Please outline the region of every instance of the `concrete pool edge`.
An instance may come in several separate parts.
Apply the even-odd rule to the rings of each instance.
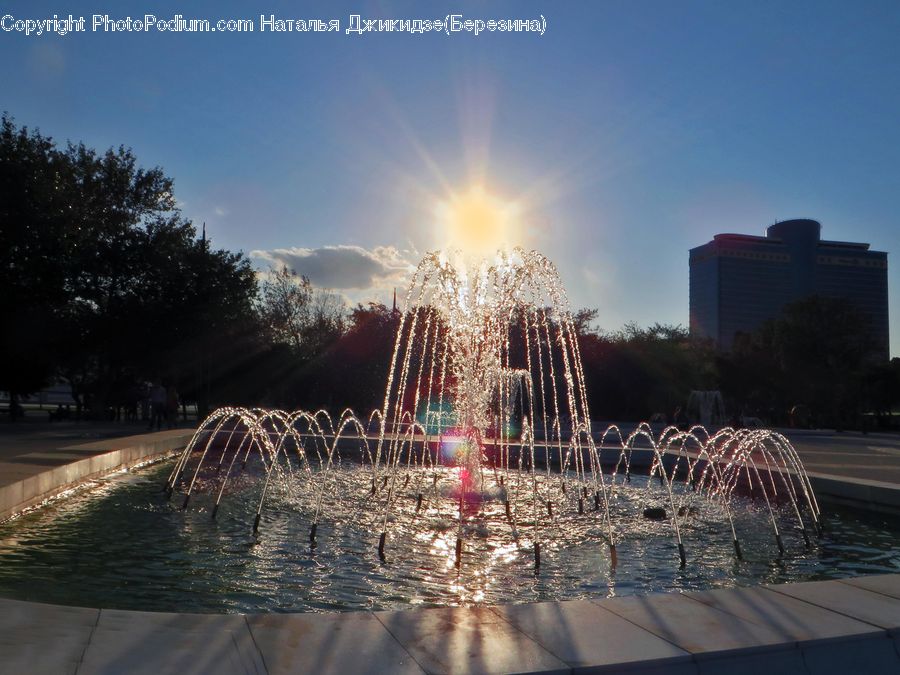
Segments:
[[[860,478],[852,478],[812,472],[808,472],[810,481],[819,503],[835,504],[869,512],[892,515],[900,515],[900,486],[891,483]]]
[[[79,444],[68,445],[48,451],[24,454],[0,463],[0,476],[3,480],[0,490],[0,523],[26,510],[90,480],[160,458],[184,448],[194,433],[189,429],[176,429],[124,437],[111,438]]]
[[[706,591],[516,605],[463,607],[377,612],[242,615],[184,614],[79,608],[0,599],[0,661],[11,672],[93,673],[190,672],[243,673],[447,672],[633,673],[733,673],[762,667],[780,672],[829,673],[847,672],[900,673],[900,573],[852,579]]]

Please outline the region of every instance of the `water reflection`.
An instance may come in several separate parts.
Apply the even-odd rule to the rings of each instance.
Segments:
[[[689,562],[683,570],[678,567],[674,540],[666,523],[633,516],[635,504],[646,497],[647,480],[635,475],[630,486],[618,483],[610,500],[617,517],[629,519],[619,543],[619,565],[612,570],[599,517],[560,502],[554,512],[554,539],[545,542],[541,572],[535,573],[532,556],[531,529],[527,512],[511,527],[500,500],[485,498],[466,512],[461,563],[457,568],[455,550],[459,525],[453,496],[436,489],[428,493],[419,511],[413,493],[400,492],[385,563],[373,553],[379,524],[368,508],[367,476],[350,465],[341,467],[341,488],[348,508],[332,511],[321,521],[315,549],[310,546],[308,526],[315,495],[286,481],[275,487],[257,537],[251,531],[260,484],[253,479],[235,486],[227,507],[213,521],[209,503],[200,498],[186,511],[168,502],[159,489],[170,467],[160,465],[104,481],[87,491],[0,526],[0,595],[55,603],[168,611],[236,612],[395,609],[416,606],[465,605],[616,596],[640,593],[833,578],[858,574],[894,572],[900,569],[900,535],[895,524],[842,512],[827,514],[825,535],[807,550],[799,533],[784,530],[787,554],[781,557],[768,527],[757,527],[763,507],[748,500],[735,509],[735,522],[745,546],[743,561],[733,555],[730,530],[713,503],[699,501],[683,532]]]

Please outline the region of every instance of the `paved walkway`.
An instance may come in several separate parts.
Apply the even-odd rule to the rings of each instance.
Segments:
[[[150,433],[145,423],[85,422],[63,421],[52,423],[27,419],[13,424],[5,420],[0,422],[0,462],[4,462],[36,452],[54,452],[65,447],[95,442],[106,439],[128,437]],[[179,424],[177,428],[182,430],[189,427],[192,422],[185,424]]]
[[[145,423],[110,423],[64,421],[52,423],[27,420],[15,423],[0,422],[0,485],[6,485],[12,480],[21,479],[21,474],[30,475],[71,462],[74,454],[79,458],[99,454],[127,443],[137,442],[173,435],[182,436],[190,429],[188,425],[180,425],[173,430],[158,432],[148,430]]]
[[[900,434],[870,434],[866,435],[856,432],[811,432],[807,433],[786,431],[785,433],[792,442],[808,471],[823,474],[893,483],[900,485]]]
[[[394,612],[326,614],[195,615],[63,607],[0,599],[0,673],[150,674],[171,673],[261,674],[316,673],[584,673],[701,674],[775,673],[896,675],[900,670],[900,574],[855,579],[709,591],[519,605],[429,609]]]

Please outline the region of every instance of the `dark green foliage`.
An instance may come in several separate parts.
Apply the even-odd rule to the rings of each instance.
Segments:
[[[399,322],[399,313],[393,312],[380,303],[370,303],[366,306],[359,305],[351,311],[348,329],[319,360],[314,371],[322,392],[327,398],[326,403],[335,410],[350,407],[361,415],[366,415],[372,410],[383,406],[386,385]]]
[[[787,305],[780,317],[767,322],[752,335],[740,335],[735,341],[732,353],[721,358],[722,387],[734,404],[772,424],[791,423],[790,412],[796,405],[810,411],[810,424],[840,428],[860,426],[862,414],[878,407],[889,407],[890,370],[872,361],[873,345],[868,324],[864,316],[848,300],[815,296]],[[882,395],[878,404],[875,397],[879,390]]]
[[[50,141],[24,128],[19,129],[4,115],[0,121],[0,256],[0,314],[3,318],[3,329],[0,333],[0,388],[14,393],[26,393],[40,387],[52,374],[54,365],[52,353],[55,335],[61,331],[60,311],[66,303],[65,273],[61,261],[74,242],[57,225],[67,210],[59,190],[66,169]]]
[[[879,364],[874,364],[867,368],[863,380],[863,400],[868,403],[868,409],[872,414],[874,418],[873,422],[878,426],[888,426],[891,422],[890,413],[894,407],[900,404],[900,358],[894,358],[889,363]]]
[[[636,421],[650,418],[654,414],[671,415],[677,407],[684,407],[691,391],[717,388],[717,375],[713,348],[708,343],[691,339],[684,327],[658,324],[645,329],[629,323],[620,332],[609,334],[580,330],[580,345],[592,414],[596,419]]]
[[[239,333],[256,330],[252,304],[256,289],[255,275],[244,255],[212,250],[176,209],[171,180],[158,169],[142,170],[130,149],[122,147],[100,154],[80,144],[59,148],[50,139],[16,125],[4,114],[0,131],[0,266],[0,312],[4,318],[0,387],[17,393],[31,392],[59,375],[71,381],[77,398],[88,397],[95,414],[123,403],[141,380],[166,379],[206,401],[207,383],[217,371],[217,352]]]

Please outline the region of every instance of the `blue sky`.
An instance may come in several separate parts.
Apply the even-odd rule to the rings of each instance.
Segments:
[[[140,2],[94,2],[6,2],[0,12],[24,19],[58,14],[130,16],[255,19],[257,33],[94,33],[34,36],[0,32],[1,110],[59,140],[79,140],[96,147],[130,145],[144,165],[160,165],[172,177],[185,216],[206,225],[215,245],[254,253],[257,263],[289,258],[316,280],[357,299],[385,299],[417,256],[439,243],[434,205],[478,182],[500,199],[520,204],[521,240],[556,261],[574,306],[597,307],[602,328],[616,329],[626,322],[688,322],[688,249],[726,231],[761,234],[774,220],[808,216],[822,221],[824,238],[863,241],[890,253],[891,353],[900,356],[900,264],[892,257],[900,248],[900,5],[896,1],[828,2],[517,1],[436,2]],[[434,18],[450,13],[472,18],[547,18],[546,34],[344,34],[351,13],[371,18]],[[341,19],[341,33],[276,34],[259,32],[259,17]]]

